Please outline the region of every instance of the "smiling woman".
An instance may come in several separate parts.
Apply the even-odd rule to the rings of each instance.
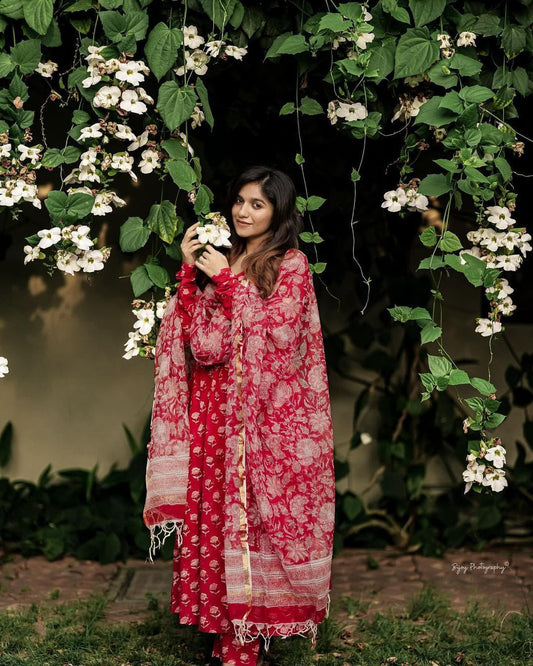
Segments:
[[[312,633],[325,615],[329,598],[334,511],[333,443],[326,370],[320,324],[311,274],[304,255],[296,249],[299,223],[292,180],[277,170],[259,167],[246,171],[229,187],[233,226],[231,250],[227,256],[198,240],[198,225],[193,225],[185,234],[182,246],[183,263],[177,295],[172,299],[163,318],[156,350],[156,385],[147,476],[146,524],[151,528],[155,543],[177,528],[177,537],[171,607],[183,624],[198,624],[201,631],[217,634],[212,654],[226,664],[256,664],[261,638],[268,645],[270,637]],[[201,270],[210,280],[203,290],[197,288],[196,277]],[[186,348],[192,356],[192,363],[186,363]]]

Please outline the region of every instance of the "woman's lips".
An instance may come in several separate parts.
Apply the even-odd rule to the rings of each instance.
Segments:
[[[236,222],[238,224],[245,226],[251,226],[252,223],[237,219]]]

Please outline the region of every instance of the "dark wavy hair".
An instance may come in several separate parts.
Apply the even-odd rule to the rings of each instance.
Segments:
[[[271,294],[278,276],[279,266],[286,252],[290,249],[298,248],[298,235],[302,227],[302,220],[296,209],[296,192],[294,184],[289,176],[279,170],[263,166],[254,166],[245,171],[231,182],[228,191],[227,209],[229,213],[228,218],[232,232],[231,240],[232,246],[228,256],[230,264],[245,251],[246,244],[245,239],[241,239],[234,230],[231,214],[231,209],[243,187],[251,183],[259,185],[263,194],[274,207],[268,235],[262,245],[254,252],[246,256],[242,263],[245,276],[256,285],[261,296],[265,298]]]

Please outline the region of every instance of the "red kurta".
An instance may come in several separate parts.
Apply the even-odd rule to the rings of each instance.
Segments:
[[[198,623],[203,632],[234,633],[243,640],[314,632],[325,614],[329,596],[334,510],[334,484],[332,434],[325,365],[319,319],[310,272],[304,254],[291,249],[282,262],[272,296],[262,300],[255,287],[225,269],[200,293],[194,285],[194,268],[182,268],[180,290],[167,309],[156,348],[156,386],[147,477],[145,520],[157,542],[159,528],[164,536],[177,526],[178,540],[172,607],[183,623]],[[184,348],[190,344],[193,359],[187,370]]]

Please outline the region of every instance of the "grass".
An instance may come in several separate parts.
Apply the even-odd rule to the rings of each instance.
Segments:
[[[387,666],[391,664],[407,666],[523,666],[533,663],[533,619],[528,613],[501,613],[474,605],[461,613],[452,610],[444,598],[431,588],[425,588],[407,603],[405,612],[399,615],[383,614],[368,615],[364,604],[342,598],[338,611],[348,618],[345,624],[335,612],[321,626],[314,651],[308,639],[273,640],[267,662],[271,666]],[[141,623],[107,624],[105,620],[106,599],[99,595],[86,600],[60,606],[45,603],[17,612],[0,613],[0,666],[203,666],[210,651],[210,638],[189,627],[181,627],[170,613],[162,611],[149,599],[150,617]]]

